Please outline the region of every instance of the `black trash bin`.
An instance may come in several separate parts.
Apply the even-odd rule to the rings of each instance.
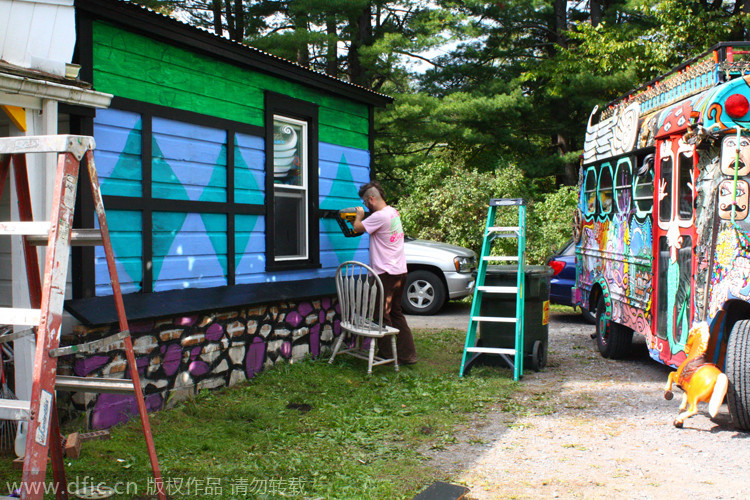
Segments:
[[[548,340],[549,304],[550,281],[553,271],[549,266],[526,266],[525,278],[524,351],[524,366],[539,371],[546,365]],[[515,348],[515,323],[478,322],[479,345],[483,347]],[[479,316],[500,317],[516,317],[516,294],[497,294],[484,292]],[[517,286],[517,267],[512,265],[488,266],[485,278],[485,286]],[[500,364],[504,358],[497,355],[484,354],[476,361],[487,364]]]

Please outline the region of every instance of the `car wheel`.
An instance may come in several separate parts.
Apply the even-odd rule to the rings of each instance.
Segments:
[[[437,313],[445,302],[446,292],[445,286],[440,278],[435,274],[429,271],[422,270],[419,270],[408,273],[402,297],[402,307],[405,313],[419,315],[429,315]]]
[[[596,312],[596,339],[598,348],[603,358],[620,359],[624,357],[628,354],[632,340],[633,332],[631,329],[613,322],[606,318],[606,307],[603,295],[599,295]]]
[[[729,389],[727,393],[727,405],[733,420],[734,425],[741,430],[750,430],[750,370],[748,363],[750,359],[750,321],[744,320],[735,323],[728,341],[726,353],[725,371],[729,381]]]

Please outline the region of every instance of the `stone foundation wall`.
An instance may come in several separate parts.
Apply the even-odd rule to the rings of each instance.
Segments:
[[[338,303],[334,297],[297,303],[284,302],[219,312],[135,322],[129,324],[139,373],[149,411],[168,407],[193,396],[197,391],[234,385],[253,377],[260,371],[277,363],[289,363],[304,360],[308,355],[314,358],[330,348],[335,337],[340,334]],[[107,428],[125,421],[138,412],[134,395],[73,393],[70,398],[70,405],[76,413],[84,412],[91,429]],[[62,362],[59,373],[80,376],[122,378],[130,377],[123,343],[119,342],[96,354],[77,355]],[[63,339],[69,345],[117,333],[118,325],[94,328],[77,326],[72,337]]]

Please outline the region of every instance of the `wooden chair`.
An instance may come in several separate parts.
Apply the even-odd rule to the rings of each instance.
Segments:
[[[341,314],[341,333],[336,341],[329,363],[333,363],[335,355],[345,353],[358,358],[368,360],[368,374],[372,374],[372,367],[393,362],[396,371],[399,370],[396,345],[396,336],[400,330],[383,324],[384,296],[382,282],[373,269],[362,263],[354,261],[348,261],[341,264],[336,271],[336,285]],[[375,356],[377,340],[390,335],[393,355],[392,359]],[[354,341],[347,348],[340,350],[345,337],[354,336]]]

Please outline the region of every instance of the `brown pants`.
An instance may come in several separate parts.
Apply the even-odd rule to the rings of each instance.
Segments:
[[[384,291],[384,321],[386,325],[400,329],[396,339],[398,359],[399,363],[409,364],[417,362],[417,356],[412,334],[402,310],[401,299],[407,274],[395,275],[384,273],[379,275]],[[379,355],[386,358],[392,356],[391,339],[386,337],[378,340]]]

